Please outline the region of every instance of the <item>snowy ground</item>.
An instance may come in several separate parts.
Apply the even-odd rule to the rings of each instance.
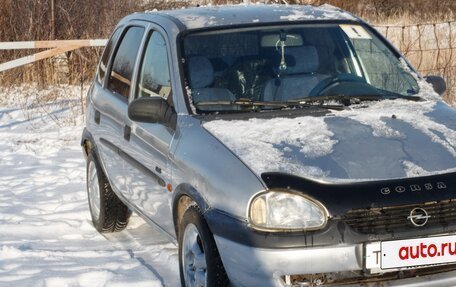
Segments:
[[[0,99],[9,99],[0,103],[0,286],[60,286],[91,286],[179,286],[177,249],[155,230],[149,226],[137,216],[133,216],[128,229],[121,233],[105,235],[100,235],[92,226],[88,208],[85,181],[85,163],[79,143],[83,122],[77,89],[65,87],[56,93],[66,95],[66,100],[55,100],[52,93],[36,93],[34,88],[10,91],[0,90]]]

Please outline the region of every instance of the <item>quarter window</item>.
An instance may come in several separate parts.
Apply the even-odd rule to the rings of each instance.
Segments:
[[[106,73],[107,66],[110,55],[114,45],[116,43],[122,29],[118,28],[112,35],[110,39],[107,44],[102,56],[102,58],[100,62],[98,70],[97,77],[99,83],[103,83],[102,82]]]
[[[153,32],[148,40],[141,67],[138,84],[136,97],[148,97],[152,96],[156,97],[158,96],[167,99],[171,92],[170,73],[169,75],[168,57],[167,48],[165,40],[159,32]]]
[[[131,81],[138,52],[144,33],[144,28],[140,27],[130,27],[125,34],[115,55],[109,79],[108,89],[126,98],[128,98],[131,86]]]

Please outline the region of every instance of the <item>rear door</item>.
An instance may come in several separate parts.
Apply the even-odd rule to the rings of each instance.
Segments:
[[[160,124],[134,122],[126,118],[126,129],[130,131],[129,136],[124,139],[129,143],[125,146],[128,158],[125,167],[127,197],[142,213],[172,237],[174,233],[171,206],[171,195],[168,189],[168,185],[171,181],[171,172],[168,160],[170,146],[175,131]],[[151,26],[147,34],[135,84],[135,92],[132,100],[141,97],[162,97],[172,106],[172,88],[169,69],[170,61],[168,47],[164,33],[157,30],[157,27]]]
[[[130,95],[134,69],[145,32],[145,27],[139,23],[133,23],[123,28],[116,31],[114,35],[119,38],[112,54],[110,64],[101,63],[98,79],[103,81],[102,87],[97,89],[93,94],[92,100],[95,112],[94,113],[95,130],[93,134],[97,136],[97,141],[99,153],[106,172],[111,184],[117,192],[123,192],[125,189],[125,181],[123,177],[123,159],[119,151],[124,139],[125,118],[127,113],[128,99]]]

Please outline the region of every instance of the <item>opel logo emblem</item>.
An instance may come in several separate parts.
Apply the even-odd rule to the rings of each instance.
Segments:
[[[425,225],[428,221],[429,218],[431,218],[430,214],[429,216],[426,210],[422,208],[414,208],[410,213],[410,215],[406,218],[416,227],[421,227]]]

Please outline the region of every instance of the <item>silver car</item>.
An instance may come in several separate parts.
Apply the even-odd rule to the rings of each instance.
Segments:
[[[239,5],[132,14],[122,20],[115,29],[105,49],[87,99],[86,127],[82,136],[83,151],[87,159],[87,185],[89,204],[94,226],[101,232],[121,231],[128,223],[132,211],[166,234],[178,247],[182,286],[339,286],[343,285],[386,286],[456,286],[456,111],[440,99],[446,88],[444,80],[437,76],[422,77],[394,47],[374,29],[357,17],[334,7]]]

